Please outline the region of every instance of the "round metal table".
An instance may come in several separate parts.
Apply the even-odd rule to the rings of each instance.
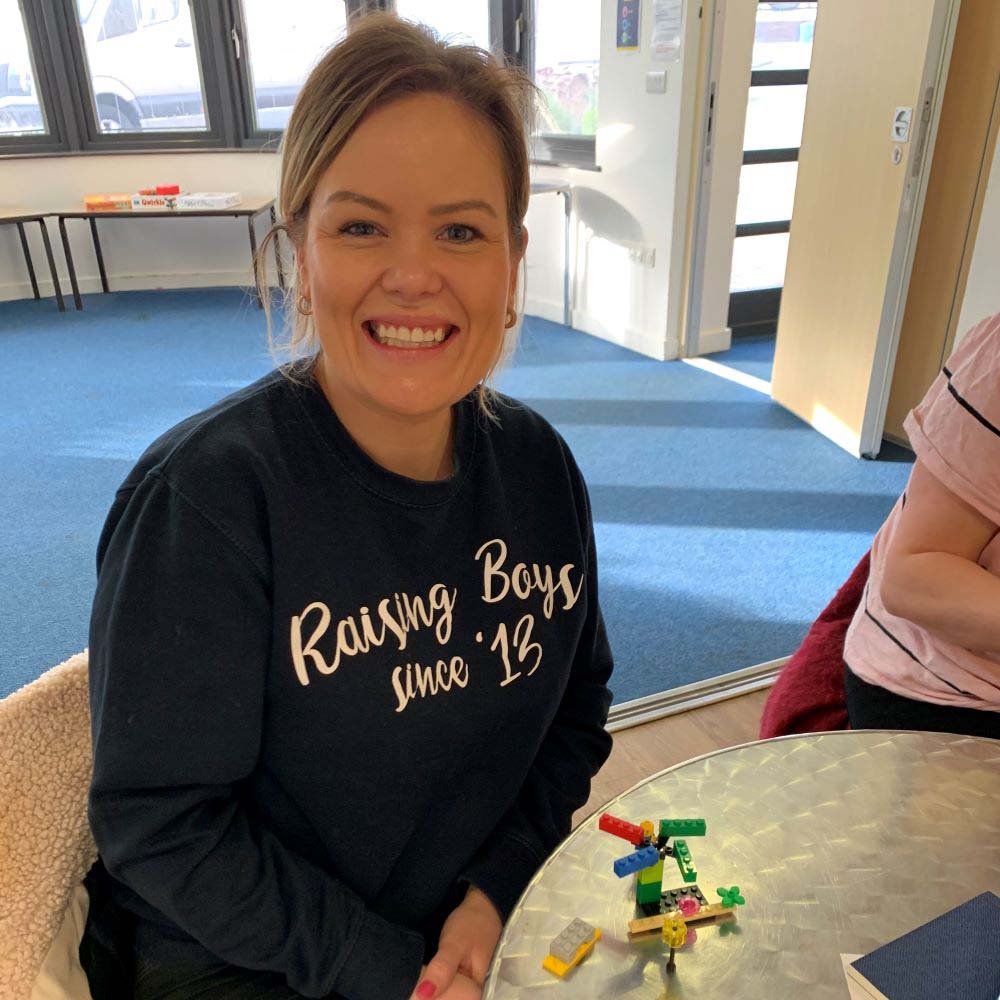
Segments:
[[[787,737],[726,749],[665,770],[617,797],[583,823],[560,846],[528,886],[501,935],[482,1000],[507,1000],[543,994],[549,998],[706,998],[844,1000],[848,995],[840,954],[861,955],[986,890],[1000,891],[1000,741],[933,733],[862,731]],[[630,944],[626,924],[635,916],[633,876],[617,879],[611,863],[632,850],[627,842],[597,829],[597,818],[604,810],[624,820],[705,817],[707,834],[687,841],[707,901],[718,902],[716,887],[738,885],[746,900],[733,923],[698,925],[696,940],[677,951],[675,972],[666,973],[666,951],[658,935]],[[591,954],[562,980],[541,968],[550,943],[575,916],[601,929],[603,935]],[[675,863],[666,859],[663,890],[684,884]]]

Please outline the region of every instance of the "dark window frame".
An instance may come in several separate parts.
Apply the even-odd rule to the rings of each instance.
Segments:
[[[36,68],[36,86],[49,128],[49,135],[0,136],[0,158],[45,155],[122,152],[170,152],[186,150],[232,152],[257,149],[277,139],[281,133],[255,134],[249,126],[253,121],[248,68],[236,58],[233,29],[242,25],[242,6],[239,0],[191,0],[190,8],[196,41],[195,47],[208,122],[206,130],[102,133],[91,102],[94,98],[75,0],[36,0],[22,7],[33,64]],[[326,0],[345,4],[349,17],[365,10],[385,8],[389,0]]]
[[[21,6],[35,74],[36,89],[49,131],[43,135],[0,136],[0,159],[7,157],[125,152],[234,151],[277,148],[282,130],[257,128],[249,63],[244,57],[247,36],[242,0],[189,0],[208,129],[200,130],[102,133],[93,102],[94,96],[75,0],[22,0]],[[534,0],[489,0],[491,47],[534,79]],[[595,137],[542,133],[531,137],[531,163],[599,170],[595,157]],[[369,11],[395,8],[394,0],[324,0],[329,3],[345,3],[348,20]]]
[[[242,54],[249,52],[248,34],[242,0],[222,0],[226,20],[223,49],[218,55],[227,64],[232,96],[230,105],[235,115],[239,147],[249,149],[277,149],[284,130],[278,129],[260,129],[255,126],[256,110],[254,102],[254,92],[249,61]],[[345,6],[348,23],[355,18],[372,11],[389,9],[391,0],[325,0],[330,4],[341,3]]]
[[[216,47],[219,29],[216,5],[193,0],[190,7],[201,83],[208,126],[205,130],[166,131],[101,133],[95,107],[90,102],[94,95],[75,0],[54,0],[55,15],[60,19],[59,30],[72,87],[68,97],[78,129],[78,150],[82,152],[109,151],[175,151],[181,149],[227,149],[233,138],[229,117],[223,97],[225,81],[220,77]]]
[[[43,8],[37,4],[29,4],[21,0],[18,5],[23,20],[32,68],[36,94],[46,127],[46,133],[25,135],[0,134],[0,156],[9,153],[34,155],[38,154],[66,152],[72,148],[72,130],[67,127],[61,96],[67,89],[60,77],[61,63],[49,57],[53,49],[52,26]]]

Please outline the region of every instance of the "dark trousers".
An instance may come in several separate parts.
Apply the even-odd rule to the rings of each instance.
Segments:
[[[301,996],[287,985],[283,976],[274,973],[247,970],[228,965],[210,955],[197,945],[188,945],[156,937],[155,931],[144,933],[150,925],[140,924],[137,930],[134,1000],[255,1000],[292,1000]]]
[[[99,858],[84,880],[90,899],[87,922],[79,951],[80,960],[87,976],[93,1000],[254,1000],[294,1000],[301,995],[288,986],[283,975],[272,972],[253,971],[229,965],[191,939],[181,940],[157,925],[135,915],[116,903],[110,891],[111,879]],[[343,1000],[338,994],[331,994],[323,1000]]]
[[[283,976],[272,972],[248,970],[229,965],[212,955],[196,943],[176,940],[163,935],[155,925],[139,920],[134,927],[134,950],[132,956],[132,985],[113,987],[106,977],[96,976],[91,963],[85,963],[94,1000],[116,1000],[127,997],[131,1000],[297,1000],[302,996],[288,986]],[[81,948],[81,958],[86,949],[94,949],[93,928],[89,928]],[[324,1000],[343,1000],[338,994],[331,994]]]
[[[847,706],[851,727],[855,729],[887,729],[943,732],[1000,739],[1000,712],[944,706],[905,698],[878,686],[867,683],[846,667],[845,680]]]

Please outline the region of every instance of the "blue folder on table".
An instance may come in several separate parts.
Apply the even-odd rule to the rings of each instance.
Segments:
[[[850,977],[878,1000],[959,1000],[1000,1000],[1000,897],[989,891],[978,896],[858,959],[847,967]]]

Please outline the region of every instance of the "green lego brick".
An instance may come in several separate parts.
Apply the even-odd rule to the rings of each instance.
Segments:
[[[636,890],[636,901],[638,904],[653,903],[659,904],[662,886],[660,882],[648,884],[637,883]]]
[[[673,845],[674,856],[679,868],[681,874],[685,883],[694,883],[697,879],[697,873],[694,867],[690,853],[684,840],[676,840]]]
[[[691,819],[663,819],[660,823],[660,837],[676,837],[706,836],[706,822],[704,818]]]
[[[640,884],[662,883],[663,867],[663,862],[661,859],[657,864],[642,870],[637,873],[637,879]]]

